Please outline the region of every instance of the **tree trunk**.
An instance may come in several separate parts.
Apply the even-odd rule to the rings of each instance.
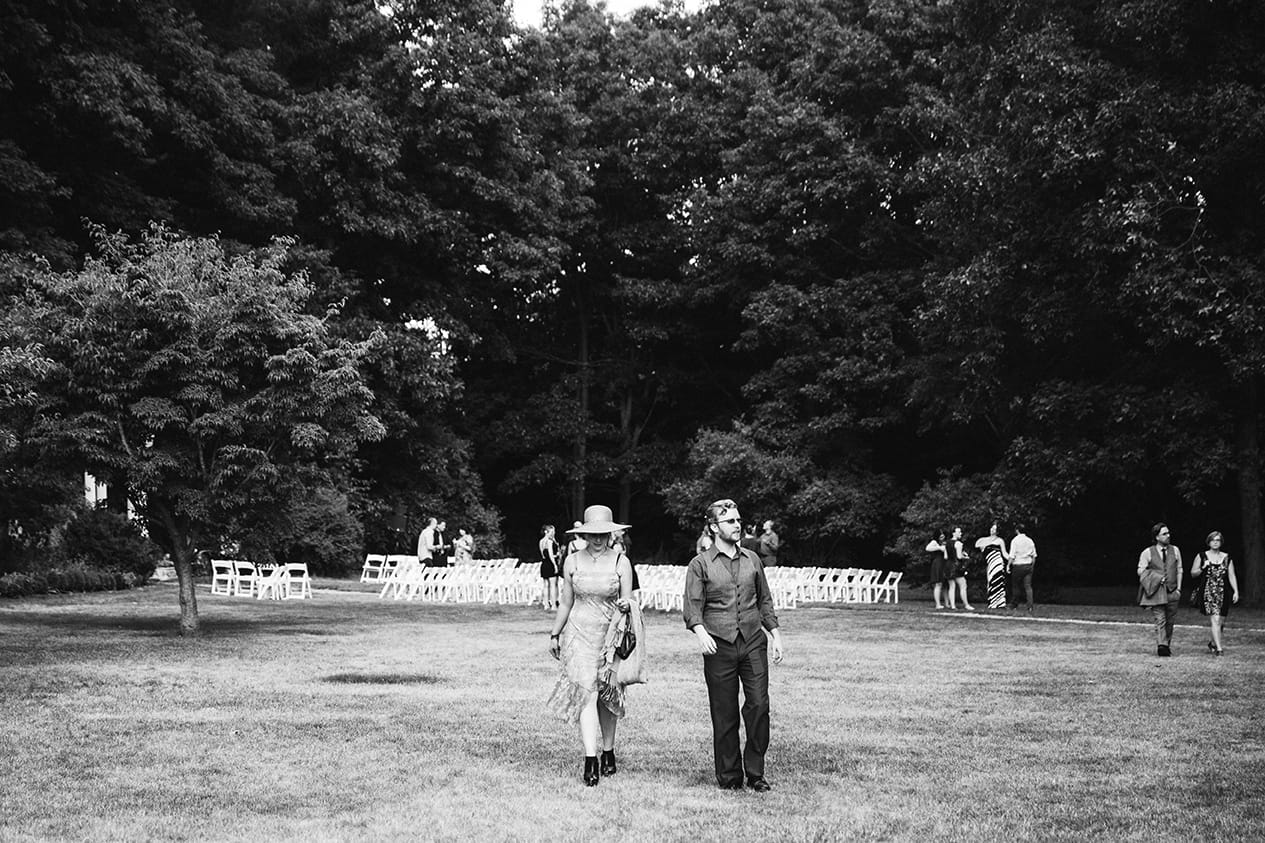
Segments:
[[[163,502],[153,502],[151,506],[160,519],[170,544],[168,549],[172,556],[177,575],[180,611],[180,622],[179,627],[181,635],[188,636],[196,635],[199,631],[199,623],[193,566],[195,550],[188,531],[179,527],[170,507]]]
[[[571,483],[571,506],[573,519],[581,520],[586,503],[587,445],[591,375],[589,340],[589,315],[582,284],[577,294],[578,336],[578,358],[579,370],[577,402],[577,427],[573,449],[573,471]]]
[[[639,441],[639,430],[633,423],[634,400],[630,390],[623,395],[620,413],[621,430],[620,435],[620,453],[621,461],[624,465],[620,472],[618,489],[617,520],[627,524],[631,517],[631,503],[633,495],[632,477],[627,462],[634,453]]]
[[[1241,385],[1236,437],[1236,446],[1238,466],[1237,477],[1242,526],[1242,551],[1236,573],[1242,602],[1257,605],[1262,601],[1262,575],[1265,570],[1265,522],[1261,508],[1262,485],[1261,460],[1259,436],[1259,388],[1256,380],[1252,378]]]
[[[179,591],[180,617],[180,631],[182,636],[191,636],[199,633],[199,619],[196,600],[195,581],[193,567],[194,550],[191,546],[178,550],[174,555],[174,565],[177,575]]]

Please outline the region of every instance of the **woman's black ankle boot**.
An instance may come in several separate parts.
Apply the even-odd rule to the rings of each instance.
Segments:
[[[613,749],[611,750],[605,750],[601,752],[600,771],[602,776],[614,775],[617,771],[615,756]]]
[[[593,786],[597,785],[600,779],[599,766],[598,758],[593,756],[586,756],[584,766],[584,781],[587,786]]]

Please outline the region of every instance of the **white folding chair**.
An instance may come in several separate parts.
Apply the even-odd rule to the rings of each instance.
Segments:
[[[265,598],[279,600],[283,598],[285,586],[286,570],[284,566],[276,565],[271,567],[260,569],[256,574],[256,598],[261,600]]]
[[[367,554],[365,560],[362,570],[360,582],[380,582],[384,577],[387,558],[385,555],[375,554]]]
[[[260,581],[259,574],[254,564],[247,561],[236,560],[232,562],[234,573],[233,595],[251,597],[255,595]]]
[[[384,599],[390,592],[394,599],[398,599],[405,585],[406,578],[412,570],[419,567],[417,556],[397,555],[387,555],[381,579],[383,584],[379,597]]]
[[[388,554],[383,567],[383,572],[382,579],[386,579],[389,574],[403,566],[419,562],[417,555],[401,554]]]
[[[233,562],[229,560],[211,560],[212,571],[211,594],[233,595],[235,586],[235,578]]]
[[[410,601],[416,596],[421,596],[423,600],[433,599],[437,592],[436,576],[441,569],[423,566],[420,562],[414,563],[405,563],[400,576],[400,583],[395,592],[394,599],[399,599],[403,598]]]
[[[859,568],[846,568],[840,570],[832,588],[833,595],[830,602],[855,602],[859,601],[857,585],[857,579],[859,575]]]
[[[840,598],[840,591],[843,575],[843,569],[820,567],[816,569],[814,580],[810,586],[813,596],[813,600],[819,602],[837,602]]]
[[[308,599],[312,598],[311,581],[307,563],[287,563],[284,567],[284,574],[282,587],[283,591],[283,599]]]
[[[899,603],[899,598],[898,585],[903,575],[903,572],[897,571],[888,571],[885,579],[881,583],[877,583],[874,588],[875,602],[880,602]]]
[[[858,601],[869,603],[877,602],[875,590],[881,571],[874,569],[861,569],[854,580],[853,585]]]

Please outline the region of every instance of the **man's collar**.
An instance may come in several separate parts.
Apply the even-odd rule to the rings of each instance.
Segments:
[[[708,561],[714,561],[717,556],[724,556],[728,559],[740,559],[742,550],[739,544],[734,544],[734,552],[732,556],[721,549],[719,545],[714,543],[712,547],[708,549],[707,553],[711,554]]]

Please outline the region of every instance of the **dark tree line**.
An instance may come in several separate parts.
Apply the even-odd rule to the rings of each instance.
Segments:
[[[287,238],[282,271],[311,286],[302,306],[358,352],[355,369],[372,398],[362,410],[381,425],[319,471],[371,547],[406,546],[425,515],[439,513],[515,553],[530,554],[539,523],[574,518],[586,502],[606,501],[634,525],[635,555],[681,560],[707,498],[736,496],[750,515],[781,520],[792,559],[833,562],[914,559],[929,530],[954,523],[981,533],[991,519],[1028,521],[1052,578],[1126,581],[1152,522],[1165,519],[1190,551],[1215,527],[1234,535],[1247,597],[1260,601],[1265,552],[1261,510],[1262,212],[1265,207],[1265,16],[1254,2],[855,2],[851,0],[728,0],[689,14],[668,3],[618,20],[583,2],[562,3],[539,31],[518,31],[500,2],[147,2],[0,5],[0,247],[11,256],[0,284],[10,301],[31,287],[27,254],[41,255],[46,273],[76,273],[92,250],[90,225],[139,236],[153,220],[194,237],[216,234],[229,257]],[[56,344],[8,320],[3,351],[4,509],[35,524],[33,464],[86,457],[75,436],[32,441],[27,421],[55,411]]]

